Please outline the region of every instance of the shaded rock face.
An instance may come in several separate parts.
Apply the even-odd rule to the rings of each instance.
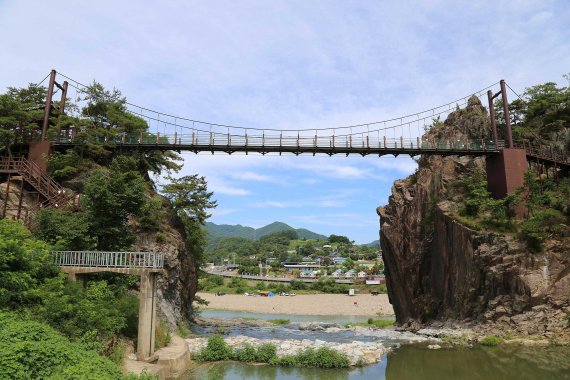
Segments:
[[[564,318],[570,307],[570,243],[569,238],[548,241],[544,253],[531,253],[524,244],[511,237],[471,230],[453,218],[451,212],[456,209],[458,198],[451,197],[447,191],[451,183],[475,166],[485,168],[485,158],[432,156],[421,158],[417,173],[404,180],[399,180],[394,183],[388,204],[377,209],[380,219],[380,235],[389,297],[395,311],[397,324],[414,329],[427,324],[453,324],[458,322],[535,334],[551,331],[568,332]],[[466,108],[452,113],[442,126],[430,130],[424,137],[430,139],[479,139],[490,135],[487,113],[476,98],[472,98]]]
[[[197,288],[196,260],[190,249],[185,245],[186,237],[184,227],[171,208],[168,215],[161,223],[161,234],[144,232],[137,235],[137,240],[134,245],[134,250],[165,253],[164,272],[157,278],[157,304],[159,315],[163,316],[171,327],[175,327],[178,321],[192,319],[192,304]]]

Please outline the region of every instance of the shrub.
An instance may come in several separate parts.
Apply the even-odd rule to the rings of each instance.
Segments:
[[[290,283],[290,288],[294,290],[305,290],[307,287],[305,283],[299,280],[292,280]]]
[[[273,344],[269,343],[265,343],[261,345],[257,348],[256,356],[257,354],[257,361],[261,362],[268,363],[277,356],[277,347]]]
[[[257,353],[255,348],[250,344],[245,344],[243,348],[237,349],[233,352],[233,359],[238,361],[245,362],[251,362],[258,361],[257,358]]]
[[[246,288],[242,286],[237,286],[235,289],[235,293],[238,294],[242,294],[244,293]]]
[[[212,335],[208,340],[207,347],[203,349],[193,356],[196,360],[205,361],[209,361],[230,360],[233,356],[232,350],[227,344],[222,336],[218,335]]]
[[[233,277],[228,285],[229,288],[235,288],[242,287],[246,286],[246,282],[244,279],[236,277]]]
[[[26,320],[19,315],[12,313],[0,313],[0,369],[0,379],[26,379],[49,378],[76,379],[120,379],[124,378],[118,367],[111,360],[98,356],[96,352],[87,350],[79,343],[73,343],[52,328],[42,323]]]
[[[344,354],[331,349],[322,347],[316,350],[308,348],[295,355],[286,355],[270,361],[270,364],[282,366],[307,367],[330,368],[347,368],[350,364],[347,356]]]
[[[481,345],[491,347],[499,345],[501,342],[502,344],[502,340],[500,337],[494,336],[490,335],[492,336],[486,336],[481,340],[479,342]]]

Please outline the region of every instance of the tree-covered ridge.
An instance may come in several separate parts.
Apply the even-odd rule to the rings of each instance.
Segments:
[[[292,230],[296,231],[299,238],[323,240],[327,237],[304,228],[295,229],[285,223],[277,221],[256,229],[251,227],[239,225],[216,224],[208,221],[205,226],[208,233],[208,240],[214,240],[223,237],[240,237],[255,240],[259,239],[264,236],[277,232]]]
[[[308,239],[300,239],[295,230],[287,230],[263,236],[258,241],[239,237],[219,238],[215,244],[206,251],[208,261],[218,265],[224,263],[234,263],[240,265],[239,272],[255,274],[259,272],[259,262],[272,265],[272,272],[278,272],[283,269],[279,265],[286,262],[314,261],[319,258],[323,266],[332,265],[333,261],[329,256],[337,256],[349,259],[349,269],[354,269],[350,264],[359,260],[376,260],[378,253],[378,247],[369,247],[355,244],[345,236],[333,235],[321,240]]]

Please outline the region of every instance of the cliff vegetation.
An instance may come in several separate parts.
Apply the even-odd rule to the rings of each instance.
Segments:
[[[532,163],[526,173],[523,187],[501,199],[493,199],[487,190],[484,158],[421,156],[417,171],[405,180],[395,181],[388,205],[379,208],[381,241],[388,291],[399,324],[414,329],[424,325],[465,325],[524,334],[567,335],[569,331],[570,295],[570,184],[567,172],[559,168]],[[545,144],[568,153],[570,149],[570,87],[559,87],[554,82],[527,88],[522,98],[511,102],[514,139],[529,144]],[[483,139],[491,135],[488,113],[477,98],[471,97],[466,108],[453,111],[444,122],[436,120],[423,137],[430,139]],[[505,127],[499,101],[496,105],[500,131]]]

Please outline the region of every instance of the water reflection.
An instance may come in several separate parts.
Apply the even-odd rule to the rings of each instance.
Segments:
[[[514,380],[537,379],[570,379],[570,363],[569,359],[570,350],[562,348],[536,348],[513,346],[490,348],[459,348],[431,350],[416,346],[406,346],[392,352],[387,358],[386,379],[399,379],[403,380],[412,379],[438,379],[442,380],[461,379],[473,380],[480,379]]]
[[[349,370],[305,368],[296,368],[274,367],[262,365],[250,365],[239,363],[227,362],[214,365],[206,364],[199,366],[186,375],[183,379],[240,380],[244,379],[283,380],[344,380],[367,379],[383,379],[385,370],[384,366],[380,365]]]
[[[232,362],[199,364],[180,379],[205,379],[226,380],[251,379],[291,380],[301,379],[308,380],[353,380],[357,379],[392,380],[406,380],[410,379],[441,380],[461,379],[470,380],[483,380],[570,379],[570,349],[566,347],[539,348],[512,346],[489,348],[461,348],[430,350],[425,347],[414,345],[407,345],[395,350],[376,365],[347,370],[334,370],[274,367],[263,365],[251,365]]]

